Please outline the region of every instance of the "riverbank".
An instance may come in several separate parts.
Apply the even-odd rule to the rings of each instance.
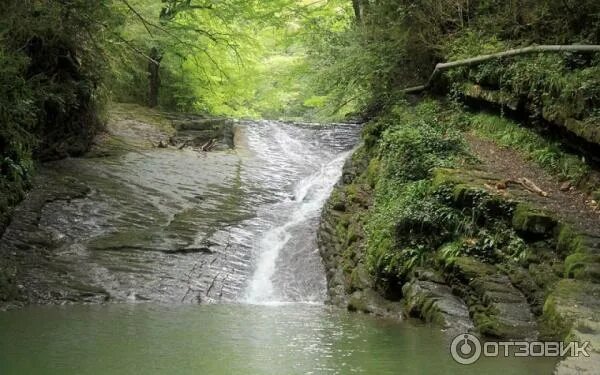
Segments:
[[[533,133],[521,138],[522,150],[499,146],[507,137],[494,138],[493,130],[511,129],[513,136],[523,132],[517,124],[491,115],[474,115],[459,109],[430,99],[415,106],[400,104],[367,125],[363,134],[363,145],[345,165],[343,177],[323,211],[319,237],[320,248],[326,267],[331,301],[348,309],[379,314],[417,317],[457,332],[474,331],[485,336],[504,339],[560,339],[584,341],[591,340],[594,351],[591,357],[562,361],[557,371],[564,374],[581,367],[591,373],[599,357],[598,302],[600,298],[599,274],[600,220],[597,203],[589,192],[597,189],[595,173],[578,158],[545,143]],[[552,170],[551,160],[556,160],[561,170]],[[545,155],[547,161],[530,155]]]

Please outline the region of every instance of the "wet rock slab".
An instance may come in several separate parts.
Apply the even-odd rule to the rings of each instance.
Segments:
[[[272,278],[289,290],[281,296],[291,300],[324,299],[324,278],[314,242],[305,239],[314,235],[319,206],[313,201],[336,179],[329,174],[340,172],[336,159],[352,147],[358,131],[353,128],[303,127],[266,121],[241,123],[208,120],[199,116],[169,116],[156,112],[140,112],[139,108],[123,106],[110,122],[106,133],[100,136],[94,149],[84,158],[68,159],[43,165],[38,172],[36,185],[18,209],[0,244],[0,254],[7,263],[0,264],[7,277],[0,277],[0,299],[5,306],[32,303],[99,303],[110,301],[181,303],[210,303],[243,299],[260,253],[260,237],[272,228],[283,227],[289,220],[289,251],[277,259],[280,270]],[[191,146],[158,148],[157,144],[177,135],[175,127],[194,136],[205,130],[220,132],[222,139],[209,153]],[[296,211],[311,207],[310,216],[296,224]],[[231,148],[235,132],[238,148]],[[207,134],[212,140],[216,133]]]

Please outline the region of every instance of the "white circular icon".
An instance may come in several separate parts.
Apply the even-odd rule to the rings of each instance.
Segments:
[[[473,335],[469,334],[462,334],[456,337],[455,337],[451,344],[451,354],[454,360],[459,363],[465,365],[469,365],[474,363],[480,358],[482,351],[481,344],[478,338]]]

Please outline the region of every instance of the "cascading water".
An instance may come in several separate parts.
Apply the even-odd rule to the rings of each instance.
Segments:
[[[308,125],[294,125],[270,122],[265,122],[247,127],[248,147],[253,151],[258,162],[254,177],[259,180],[264,188],[273,193],[273,200],[259,205],[254,223],[260,223],[260,230],[255,231],[252,248],[254,270],[249,278],[242,301],[254,304],[270,304],[294,302],[323,302],[326,298],[326,286],[325,271],[321,261],[316,242],[316,232],[321,208],[341,174],[343,164],[355,142],[359,127],[352,125],[322,126]]]
[[[303,273],[293,273],[293,268],[298,266],[294,261],[306,261],[319,256],[315,241],[316,233],[315,221],[318,217],[321,208],[331,192],[332,188],[341,175],[342,166],[349,152],[343,152],[332,160],[321,165],[318,171],[301,180],[296,187],[292,200],[273,205],[273,210],[280,210],[288,216],[282,223],[267,230],[259,239],[257,249],[259,253],[256,268],[247,291],[246,302],[253,303],[310,302],[323,301],[325,297],[324,292],[325,287],[324,270],[318,266],[318,260],[313,260],[313,269],[302,269]],[[313,281],[313,290],[303,290],[293,286],[295,284]]]

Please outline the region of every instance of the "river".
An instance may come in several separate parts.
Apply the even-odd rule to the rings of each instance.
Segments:
[[[133,151],[115,157],[71,159],[46,164],[39,177],[38,191],[62,188],[65,183],[86,185],[85,195],[60,199],[46,199],[31,234],[9,227],[1,244],[25,264],[20,280],[31,301],[55,304],[0,313],[0,374],[44,373],[55,374],[177,373],[242,374],[364,373],[373,374],[473,373],[506,374],[550,373],[554,362],[537,359],[486,359],[469,368],[453,363],[448,351],[449,338],[438,328],[353,314],[326,305],[327,295],[325,274],[315,241],[320,212],[358,138],[360,127],[353,125],[326,126],[259,121],[236,124],[235,149],[205,153],[174,148]]]

